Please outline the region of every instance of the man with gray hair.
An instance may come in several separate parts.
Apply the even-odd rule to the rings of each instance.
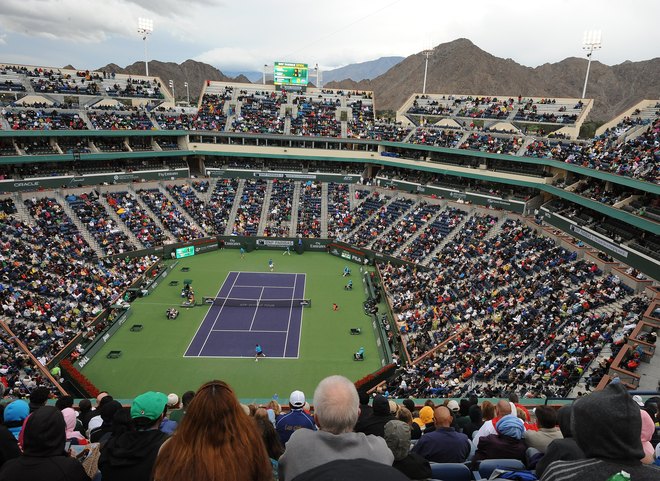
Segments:
[[[285,452],[279,460],[280,480],[289,481],[298,475],[314,468],[336,460],[366,459],[391,466],[394,458],[384,439],[376,436],[353,432],[359,413],[359,397],[354,385],[351,381],[342,376],[335,375],[323,379],[316,388],[314,395],[314,419],[319,428],[318,431],[303,429],[296,430],[289,439]]]

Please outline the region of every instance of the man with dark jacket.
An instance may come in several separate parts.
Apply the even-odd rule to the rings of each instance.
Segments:
[[[7,461],[0,471],[0,481],[41,481],[46,480],[69,481],[90,481],[80,462],[74,458],[68,456],[65,450],[66,437],[65,433],[66,425],[61,411],[53,406],[46,406],[38,409],[29,416],[25,424],[23,436],[23,452],[20,457]]]
[[[374,398],[372,406],[373,412],[370,417],[364,418],[360,426],[356,426],[356,432],[361,432],[367,435],[371,434],[377,436],[384,437],[384,426],[390,421],[396,418],[391,414],[388,400],[383,396],[379,394]]]
[[[167,396],[159,392],[147,392],[135,398],[131,407],[130,414],[136,429],[111,438],[102,449],[99,461],[99,467],[104,481],[150,481],[152,471],[159,449],[168,436],[159,430],[159,428],[167,402]]]
[[[413,448],[412,452],[421,456],[430,462],[443,463],[461,463],[465,461],[470,453],[471,449],[471,445],[468,438],[465,434],[457,432],[451,425],[453,421],[453,417],[449,409],[444,406],[435,407],[434,414],[435,431],[423,434],[420,439]]]

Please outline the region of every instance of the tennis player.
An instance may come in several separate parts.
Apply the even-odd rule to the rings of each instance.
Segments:
[[[269,259],[268,263],[269,269],[272,273],[274,270],[274,263],[272,259]]]
[[[255,349],[255,362],[258,362],[258,358],[260,357],[264,357],[265,358],[266,356],[261,345],[260,344],[256,344]]]

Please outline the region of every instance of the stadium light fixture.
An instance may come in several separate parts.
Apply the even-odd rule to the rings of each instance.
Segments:
[[[148,64],[147,43],[147,38],[153,31],[153,19],[141,18],[141,16],[138,20],[138,33],[142,35],[142,38],[144,42],[145,58],[145,75],[149,76]]]
[[[190,103],[189,86],[188,81],[184,82],[184,86],[186,90],[187,102],[189,106]]]
[[[266,85],[266,74],[268,66],[267,64],[264,64],[263,69],[263,76],[262,81],[263,85]]]
[[[599,30],[594,30],[590,31],[585,31],[583,41],[583,49],[588,51],[587,56],[588,60],[588,64],[585,79],[584,85],[581,98],[584,99],[586,95],[587,84],[589,76],[590,68],[591,63],[594,50],[598,50],[602,48],[602,32]]]
[[[315,71],[317,88],[321,88],[321,71],[318,64],[319,63],[315,64]]]
[[[174,104],[176,105],[176,101],[174,88],[174,84],[173,80],[170,79],[168,83],[170,88],[172,92],[172,96],[174,100]]]
[[[428,65],[429,57],[433,55],[433,50],[429,49],[427,49],[422,52],[422,53],[425,57],[425,66],[423,84],[422,94],[426,94],[427,73],[428,69]]]

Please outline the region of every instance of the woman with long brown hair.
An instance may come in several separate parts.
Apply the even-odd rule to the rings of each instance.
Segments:
[[[272,479],[271,463],[260,433],[253,419],[246,415],[230,386],[224,382],[215,380],[202,385],[193,398],[182,421],[173,435],[161,448],[154,469],[153,480],[158,481],[179,481],[184,480],[207,481],[266,481]]]

